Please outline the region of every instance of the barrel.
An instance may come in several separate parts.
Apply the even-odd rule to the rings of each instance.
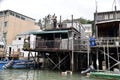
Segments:
[[[96,42],[94,41],[97,39],[93,38],[90,38],[90,46],[96,46]]]

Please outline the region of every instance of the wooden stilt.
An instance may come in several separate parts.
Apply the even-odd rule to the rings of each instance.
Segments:
[[[108,60],[108,69],[110,69],[110,62],[109,58],[110,54],[109,53],[108,41],[107,42],[107,48]]]

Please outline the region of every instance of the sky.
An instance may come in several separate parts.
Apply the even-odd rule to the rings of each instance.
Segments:
[[[61,16],[62,16],[63,21],[65,19],[71,19],[71,15],[73,15],[74,18],[79,18],[81,17],[87,19],[92,20],[94,19],[94,15],[93,15],[96,9],[96,1],[97,3],[97,11],[100,12],[109,11],[114,10],[113,6],[114,6],[113,2],[115,1],[113,0],[0,0],[0,10],[4,10],[9,9],[24,15],[28,16],[37,20],[41,19],[48,15],[49,14],[53,15],[55,13],[58,19],[60,15]],[[120,0],[116,0],[116,4],[118,8],[116,9],[120,9]]]

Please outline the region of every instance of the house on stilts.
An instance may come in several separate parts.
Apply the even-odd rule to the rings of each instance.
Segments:
[[[91,50],[92,56],[91,58],[93,62],[94,67],[99,70],[107,70],[105,69],[110,70],[112,70],[114,68],[119,68],[119,65],[116,64],[119,64],[120,58],[120,11],[109,11],[107,12],[99,12],[94,14],[95,21],[95,25],[93,29],[94,29],[95,37],[93,38],[91,38],[92,43],[91,44]]]
[[[32,52],[36,52],[39,54],[35,56],[37,57],[37,63],[39,63],[39,57],[42,57],[43,59],[43,61],[42,68],[46,68],[51,70],[55,70],[66,71],[66,70],[73,71],[79,71],[88,67],[89,64],[88,59],[90,58],[86,56],[88,55],[84,53],[90,53],[89,47],[89,43],[88,39],[86,40],[81,40],[81,37],[80,26],[78,26],[77,30],[74,26],[73,28],[73,23],[70,25],[72,25],[71,27],[61,26],[57,28],[53,23],[53,25],[50,29],[50,26],[49,29],[33,31],[26,33],[31,35],[31,34],[36,36],[36,41],[32,42],[31,43],[28,37],[27,41],[25,40],[23,49],[26,51]],[[34,45],[34,48],[30,48],[30,45]]]

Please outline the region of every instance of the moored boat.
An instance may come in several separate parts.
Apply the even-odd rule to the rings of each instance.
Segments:
[[[16,68],[14,69],[20,69],[33,68],[35,67],[34,61],[32,60],[4,60],[0,61],[0,70],[1,70],[9,68],[14,68],[12,69]]]
[[[120,79],[120,74],[119,74],[112,72],[106,71],[104,72],[90,72],[90,77],[94,77],[107,79]]]
[[[5,69],[2,67],[10,61],[0,61],[0,70]]]
[[[32,68],[36,67],[35,66],[34,61],[32,60],[15,60],[12,66],[12,68],[19,69]]]

